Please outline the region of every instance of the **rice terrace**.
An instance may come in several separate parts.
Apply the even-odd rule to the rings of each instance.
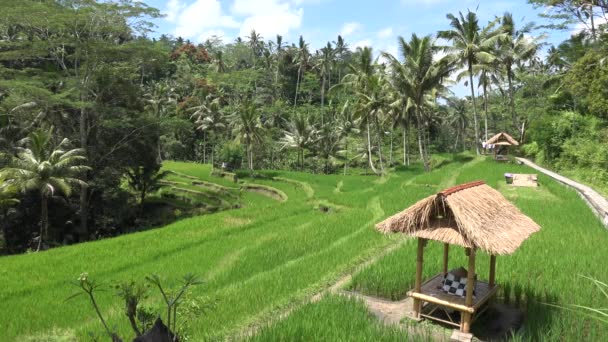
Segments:
[[[607,95],[608,3],[603,1],[508,0],[498,3],[484,1],[469,9],[448,1],[374,3],[370,2],[269,0],[258,1],[178,0],[3,0],[0,18],[0,341],[51,342],[98,341],[168,342],[187,341],[608,341],[608,111]]]

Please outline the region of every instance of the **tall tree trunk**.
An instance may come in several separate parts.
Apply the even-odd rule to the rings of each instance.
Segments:
[[[367,137],[368,157],[368,162],[370,167],[375,174],[378,175],[378,172],[373,164],[372,154],[371,141],[370,124],[368,118],[367,123]]]
[[[427,159],[427,155],[425,151],[424,142],[423,132],[424,126],[422,122],[422,119],[418,111],[420,110],[416,109],[417,127],[417,131],[418,143],[421,160],[422,160],[425,171],[428,172],[430,171],[430,166]]]
[[[384,167],[382,151],[382,143],[383,139],[382,135],[383,133],[379,124],[376,116],[375,124],[377,131],[378,147],[378,151],[380,170],[382,174],[384,171]]]
[[[322,78],[321,95],[321,107],[324,107],[325,92],[326,76],[324,73]]]
[[[390,142],[389,159],[388,167],[392,167],[391,166],[393,162],[393,130],[391,127],[390,136]]]
[[[347,142],[348,137],[346,137],[345,142],[345,157],[344,170],[344,174],[345,176],[347,172],[348,162],[348,140]]]
[[[476,150],[476,154],[480,156],[479,143],[479,133],[478,131],[479,129],[477,113],[476,100],[474,91],[473,78],[473,74],[472,65],[469,61],[468,67],[469,65],[469,76],[471,95],[473,104],[474,122],[474,129],[475,139],[474,139]]]
[[[485,112],[484,116],[485,140],[486,142],[488,139],[488,105],[487,90],[487,86],[485,83],[483,87],[484,95],[484,106]]]
[[[297,77],[297,81],[296,85],[294,101],[294,110],[296,107],[297,103],[298,93],[300,81],[301,69],[301,64],[298,69]]]
[[[321,92],[321,125],[324,125],[325,110],[324,106],[325,92],[325,88],[326,78],[325,74],[323,74]]]
[[[81,185],[80,190],[80,206],[79,210],[80,222],[80,226],[78,231],[78,235],[79,241],[88,240],[88,188]],[[79,131],[81,148],[84,150],[84,155],[88,157],[88,139],[87,118],[87,114],[84,108],[81,108],[80,113]],[[87,176],[86,171],[82,176],[82,179],[85,183],[87,180]]]
[[[594,43],[596,40],[596,31],[594,19],[593,4],[593,2],[590,2],[588,6],[589,10],[590,22],[591,24],[592,36]]]
[[[457,146],[459,141],[460,135],[460,128],[458,128],[457,131],[456,139],[455,140],[453,149],[454,153],[457,153]]]
[[[407,126],[403,125],[403,165],[406,166],[407,164],[407,138],[406,127]]]
[[[509,99],[511,112],[512,122],[514,130],[517,131],[518,129],[517,117],[516,115],[514,97],[513,90],[512,73],[511,66],[507,66],[508,88]]]
[[[37,252],[41,250],[43,244],[43,240],[47,240],[46,239],[48,235],[48,202],[47,197],[43,194],[42,193],[41,204],[41,215],[40,234],[37,248]]]

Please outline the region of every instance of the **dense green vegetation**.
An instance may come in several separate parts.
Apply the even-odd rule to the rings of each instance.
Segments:
[[[601,253],[608,237],[598,220],[574,192],[544,177],[540,189],[510,189],[500,181],[505,171],[529,171],[525,167],[462,156],[436,159],[433,172],[424,173],[422,165],[396,171],[385,177],[326,175],[322,176],[295,172],[266,172],[266,178],[244,179],[283,191],[290,198],[283,202],[255,193],[243,192],[242,208],[182,220],[159,229],[27,255],[0,258],[0,271],[3,281],[0,298],[9,309],[0,312],[1,340],[14,340],[49,333],[53,328],[83,338],[90,332],[101,333],[102,329],[86,300],[65,301],[76,289],[71,285],[82,271],[105,286],[159,272],[169,285],[186,272],[198,274],[206,283],[192,289],[189,299],[197,303],[216,303],[205,315],[188,318],[186,333],[194,339],[221,338],[238,334],[250,324],[259,325],[285,308],[296,306],[355,266],[391,245],[403,242],[402,236],[384,236],[373,229],[373,224],[439,189],[473,179],[483,179],[501,191],[543,227],[512,256],[498,258],[498,281],[505,286],[500,297],[527,310],[527,321],[524,335],[534,339],[546,336],[586,336],[597,341],[608,333],[603,325],[542,304],[547,303],[604,305],[605,300],[593,285],[577,279],[579,273],[604,280]],[[287,321],[262,329],[260,339],[289,336],[296,331],[305,339],[341,336],[346,330],[336,329],[331,317],[353,315],[353,336],[396,338],[396,331],[379,327],[355,302],[329,298],[296,312]],[[406,242],[403,246],[355,276],[351,286],[364,292],[391,298],[401,298],[414,277],[414,244]],[[110,324],[124,335],[130,331],[120,305],[111,291],[99,292],[99,303]],[[211,176],[209,165],[170,162],[165,168],[208,181],[222,183],[221,179]],[[427,275],[439,270],[439,245],[430,244],[425,271]],[[451,262],[455,266],[464,263],[464,254],[454,247]],[[487,257],[479,256],[480,275],[487,271]],[[153,308],[159,308],[161,303],[151,299],[146,304]],[[59,310],[62,315],[48,315]]]

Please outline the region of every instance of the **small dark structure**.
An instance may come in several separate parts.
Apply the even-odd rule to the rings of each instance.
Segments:
[[[508,161],[509,147],[512,146],[519,146],[519,143],[515,139],[505,132],[501,132],[486,141],[485,144],[486,150],[490,145],[493,151],[494,159],[498,161]]]
[[[157,318],[152,328],[145,333],[145,334],[134,339],[133,342],[179,342],[179,339],[169,329],[162,321],[160,318]]]
[[[534,221],[522,213],[496,190],[488,186],[482,181],[476,181],[447,189],[423,199],[405,210],[390,217],[376,225],[377,230],[387,233],[392,232],[401,232],[418,238],[416,276],[414,289],[408,292],[408,296],[413,297],[413,318],[418,319],[425,317],[458,327],[462,333],[469,333],[472,322],[487,308],[487,304],[496,293],[499,287],[495,282],[495,269],[496,255],[512,254],[532,233],[536,232],[541,228]],[[442,288],[444,277],[448,272],[448,257],[450,244],[464,247],[469,258],[466,283],[466,293],[464,297],[448,294]],[[423,283],[422,278],[424,249],[428,240],[444,242],[443,270]],[[488,281],[475,280],[475,258],[477,249],[490,253],[490,268]],[[460,322],[454,322],[451,318],[441,319],[422,312],[425,303],[429,306],[439,307],[460,312]]]

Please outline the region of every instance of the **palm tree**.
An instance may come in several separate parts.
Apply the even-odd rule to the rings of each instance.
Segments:
[[[325,99],[326,80],[331,77],[331,69],[335,55],[335,52],[332,47],[329,41],[326,46],[320,49],[320,56],[318,63],[315,67],[319,70],[322,79],[321,90],[321,106],[324,107]]]
[[[302,36],[300,37],[297,49],[296,60],[298,64],[297,79],[295,92],[294,103],[294,109],[297,105],[298,93],[300,84],[303,73],[308,65],[309,61],[310,55],[308,48],[308,44],[304,40]]]
[[[376,90],[369,86],[373,76],[376,67],[373,56],[372,49],[368,47],[358,48],[353,62],[349,64],[349,73],[343,77],[342,82],[331,89],[336,89],[346,87],[350,88],[357,96],[357,101],[355,105],[355,112],[360,119],[360,124],[366,127],[367,143],[368,150],[366,154],[368,161],[370,167],[375,174],[380,174],[373,163],[371,132],[372,115],[378,114],[375,111],[380,109],[377,95],[379,94],[380,80],[376,79],[374,83]],[[375,94],[371,97],[367,95]],[[374,111],[374,113],[369,112]]]
[[[479,131],[477,109],[473,80],[474,72],[474,66],[479,64],[491,62],[495,57],[490,51],[504,35],[501,31],[493,29],[496,21],[490,23],[485,28],[481,29],[479,25],[477,16],[475,12],[468,11],[466,17],[459,11],[459,18],[450,13],[446,16],[450,21],[451,30],[441,31],[438,32],[438,37],[452,42],[452,46],[443,48],[450,53],[459,61],[460,65],[468,68],[458,76],[458,79],[468,75],[473,105],[475,141],[476,151],[478,155],[480,154],[479,145]]]
[[[359,133],[359,129],[357,127],[359,124],[359,122],[350,108],[348,100],[344,105],[337,118],[337,125],[336,129],[339,136],[344,142],[344,148],[343,152],[345,156],[344,169],[344,175],[346,175],[347,170],[348,166],[349,156],[349,150],[348,139],[351,134],[355,134]]]
[[[426,171],[430,170],[428,151],[424,137],[427,126],[427,122],[424,113],[429,94],[441,87],[443,80],[452,72],[454,65],[447,56],[437,61],[433,58],[439,49],[432,41],[430,35],[420,38],[414,33],[408,43],[402,36],[397,39],[403,63],[389,53],[383,53],[383,57],[387,58],[392,71],[392,85],[402,96],[405,102],[405,111],[413,110],[417,124],[417,133],[420,156]]]
[[[206,103],[200,106],[192,107],[196,110],[190,118],[196,118],[195,124],[197,129],[203,132],[203,134],[209,132],[211,143],[211,162],[212,168],[214,163],[214,153],[215,147],[213,139],[215,134],[217,134],[227,127],[227,121],[221,109],[221,100],[218,96],[212,99],[209,95],[206,99]]]
[[[52,130],[38,130],[31,133],[28,137],[29,148],[24,149],[11,161],[11,166],[0,170],[0,179],[5,179],[5,187],[11,187],[23,193],[34,190],[39,191],[41,199],[40,233],[37,250],[41,249],[42,245],[48,234],[48,200],[57,193],[61,193],[66,196],[71,196],[73,187],[77,186],[86,187],[86,183],[79,179],[89,167],[82,164],[87,160],[82,149],[69,149],[70,142],[67,138],[62,140],[56,147],[51,147]]]
[[[341,80],[341,73],[346,53],[347,53],[348,49],[348,44],[346,44],[342,36],[338,35],[337,39],[338,40],[333,42],[335,46],[334,50],[335,52],[336,57],[335,61],[337,62],[338,78],[339,83]]]
[[[250,35],[245,38],[248,38],[249,40],[248,44],[252,52],[253,67],[255,70],[257,59],[260,57],[263,45],[264,44],[263,39],[260,34],[259,34],[254,30],[256,29],[252,29]]]
[[[462,140],[462,150],[465,151],[466,132],[466,128],[468,124],[469,119],[466,114],[466,100],[457,98],[450,98],[447,100],[451,110],[448,118],[449,124],[456,127],[456,136],[453,150],[456,151],[460,136]]]
[[[508,92],[513,126],[514,130],[520,131],[516,113],[514,98],[513,83],[515,76],[513,68],[514,66],[529,60],[535,55],[539,47],[538,38],[530,38],[526,35],[534,28],[532,24],[525,25],[522,29],[516,31],[514,21],[511,13],[506,12],[502,17],[501,24],[506,38],[499,43],[498,57],[500,64],[504,69],[508,83]],[[523,132],[520,133],[523,137]]]
[[[215,71],[219,73],[224,73],[227,71],[227,67],[223,59],[223,51],[219,50],[218,50],[214,53],[213,57],[213,61],[212,61]]]
[[[231,119],[233,127],[233,133],[238,141],[246,146],[248,165],[249,170],[253,170],[253,145],[261,142],[262,138],[263,128],[260,119],[260,115],[255,104],[248,102],[244,102],[236,112],[232,114]]]
[[[160,122],[163,116],[167,115],[169,110],[177,103],[176,98],[175,89],[166,81],[164,82],[156,82],[152,84],[144,95],[145,107],[154,117],[157,121],[160,128]],[[158,139],[156,149],[157,147],[157,162],[162,164],[162,155],[160,138]]]
[[[280,141],[281,145],[281,149],[296,149],[298,152],[298,163],[301,171],[304,167],[304,152],[306,147],[311,143],[314,133],[314,129],[306,115],[298,113],[289,121],[287,125],[288,127]]]

